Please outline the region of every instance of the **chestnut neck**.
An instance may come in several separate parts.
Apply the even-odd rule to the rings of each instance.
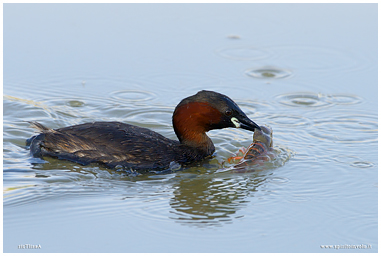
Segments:
[[[219,122],[221,118],[220,112],[205,102],[191,102],[177,106],[174,112],[173,117],[173,126],[176,134],[181,144],[186,145],[193,148],[197,148],[210,154],[214,153],[214,147],[213,143],[209,137],[207,136],[206,132],[212,129],[211,125]]]

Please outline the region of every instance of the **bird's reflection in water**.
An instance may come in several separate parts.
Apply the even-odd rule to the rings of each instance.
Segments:
[[[267,178],[272,176],[273,169],[257,171],[249,168],[245,172],[237,171],[233,169],[221,169],[217,170],[217,166],[208,166],[211,168],[201,168],[195,167],[179,172],[167,175],[145,175],[134,177],[123,175],[118,171],[77,165],[69,162],[49,159],[50,162],[34,164],[34,169],[42,171],[51,169],[53,164],[56,170],[62,169],[67,171],[54,174],[59,176],[63,175],[68,179],[62,180],[62,177],[58,180],[53,179],[51,182],[67,183],[74,182],[81,184],[81,188],[87,187],[89,181],[93,186],[96,182],[100,189],[105,188],[107,182],[107,187],[112,186],[114,190],[120,188],[124,191],[128,191],[128,196],[122,199],[134,197],[147,197],[151,194],[157,195],[157,191],[163,186],[168,188],[172,191],[169,200],[169,204],[172,209],[168,214],[169,218],[179,223],[201,228],[219,226],[224,224],[231,223],[237,218],[244,217],[239,214],[239,210],[247,206],[250,197],[254,195],[266,181]],[[51,177],[50,172],[44,172],[47,176],[43,177]],[[144,186],[144,193],[141,192],[140,186]]]
[[[217,164],[213,167],[213,159],[205,169],[209,170],[216,169],[212,172],[202,174],[178,173],[177,178],[177,182],[173,185],[174,191],[174,195],[170,201],[170,205],[174,210],[171,218],[181,223],[203,227],[213,225],[220,225],[231,222],[236,218],[242,217],[238,212],[241,208],[246,206],[249,201],[248,197],[254,195],[266,181],[267,178],[272,176],[274,170],[279,167],[284,165],[293,155],[293,151],[283,147],[276,146],[270,152],[260,156],[260,161],[255,161],[251,158],[247,159],[242,159],[248,162],[238,162],[242,164],[224,162],[218,169]],[[192,169],[187,170],[192,173]]]
[[[231,173],[222,173],[218,174],[195,175],[191,177],[185,174],[183,179],[179,179],[178,183],[174,185],[174,195],[170,200],[170,204],[173,209],[171,218],[180,223],[189,225],[202,227],[211,226],[219,226],[223,224],[232,222],[234,218],[242,217],[237,212],[248,203],[248,196],[256,192],[259,186],[264,183],[268,174],[260,173],[249,173],[238,175]]]

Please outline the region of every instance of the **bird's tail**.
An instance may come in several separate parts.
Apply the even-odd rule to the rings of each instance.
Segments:
[[[32,128],[36,129],[37,130],[40,132],[45,132],[53,130],[37,122],[33,121],[28,121],[28,123],[30,123]]]

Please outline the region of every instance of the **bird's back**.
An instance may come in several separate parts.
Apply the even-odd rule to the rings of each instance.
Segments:
[[[155,132],[145,128],[118,122],[94,122],[61,128],[53,130],[45,127],[38,123],[33,124],[42,132],[29,140],[30,149],[33,156],[38,157],[48,156],[73,161],[85,165],[91,163],[101,163],[113,168],[119,165],[125,168],[131,168],[135,170],[162,169],[168,168],[170,163],[176,159],[179,142],[167,138]]]

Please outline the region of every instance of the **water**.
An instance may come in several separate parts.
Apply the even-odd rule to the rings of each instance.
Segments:
[[[4,252],[377,252],[378,133],[377,100],[377,4],[204,4],[145,4],[65,5],[47,4],[5,4],[4,8],[3,189]],[[214,90],[228,95],[259,125],[267,124],[273,128],[274,144],[279,153],[279,161],[256,172],[220,171],[221,162],[252,142],[252,133],[237,128],[208,132],[216,147],[216,157],[180,172],[156,175],[129,176],[123,172],[51,159],[32,159],[25,147],[25,140],[35,133],[26,121],[38,121],[52,129],[92,121],[120,121],[150,128],[172,139],[176,139],[170,122],[173,109],[180,100],[203,89]],[[29,245],[42,246],[38,249],[20,249]],[[340,249],[323,248],[330,245]]]

